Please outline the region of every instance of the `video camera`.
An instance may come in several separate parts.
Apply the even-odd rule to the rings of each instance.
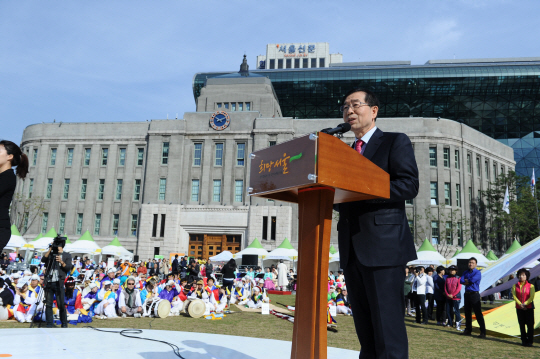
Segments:
[[[58,248],[60,247],[64,248],[65,245],[67,240],[67,237],[63,237],[59,235],[57,235],[54,239],[51,245],[52,252],[54,255],[58,255],[59,253]]]

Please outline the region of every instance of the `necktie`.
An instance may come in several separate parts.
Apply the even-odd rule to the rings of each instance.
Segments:
[[[355,146],[355,150],[360,154],[362,154],[362,146],[364,145],[364,141],[360,140],[357,140]]]

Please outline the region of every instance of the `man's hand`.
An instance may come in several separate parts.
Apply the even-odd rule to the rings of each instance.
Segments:
[[[448,295],[448,296],[451,300],[453,297],[453,295]]]
[[[56,261],[60,263],[61,266],[64,266],[65,264],[62,260],[62,256],[58,255],[56,257]]]
[[[418,273],[416,272],[414,272],[414,276],[417,277],[418,275]]]
[[[468,279],[465,279],[464,281],[465,285],[469,285],[470,284]]]

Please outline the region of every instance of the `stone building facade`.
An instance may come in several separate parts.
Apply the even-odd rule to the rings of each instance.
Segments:
[[[43,123],[26,127],[21,146],[30,158],[30,173],[26,180],[19,181],[17,190],[24,199],[30,195],[44,197],[45,215],[28,226],[24,238],[31,239],[52,227],[76,240],[87,228],[100,246],[104,246],[116,236],[125,247],[144,258],[175,252],[206,258],[224,250],[239,251],[257,238],[269,251],[288,238],[295,247],[298,242],[298,210],[295,204],[248,197],[250,162],[248,153],[312,132],[337,125],[342,119],[301,119],[283,118],[271,82],[265,77],[251,75],[245,67],[242,72],[209,80],[197,102],[197,112],[184,113],[183,119],[106,123]],[[432,223],[416,223],[414,214],[424,214],[426,208],[437,217],[440,202],[448,204],[444,211],[460,212],[466,222],[471,200],[499,174],[514,169],[513,149],[464,125],[451,120],[428,118],[380,118],[376,124],[384,131],[403,132],[411,137],[420,173],[420,191],[418,197],[406,206],[413,230],[429,227]],[[351,144],[355,136],[349,132],[342,140]],[[334,225],[331,243],[337,247],[337,233]],[[455,235],[451,244],[456,247],[464,238]]]

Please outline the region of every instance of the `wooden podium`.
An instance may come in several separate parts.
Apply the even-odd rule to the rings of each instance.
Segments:
[[[316,358],[323,359],[327,357],[327,305],[329,252],[333,204],[369,199],[390,197],[390,179],[388,174],[339,139],[323,133],[308,135],[274,146],[257,151],[251,154],[250,186],[248,190],[250,195],[283,201],[298,203],[299,211],[299,244],[297,292],[291,358]]]

